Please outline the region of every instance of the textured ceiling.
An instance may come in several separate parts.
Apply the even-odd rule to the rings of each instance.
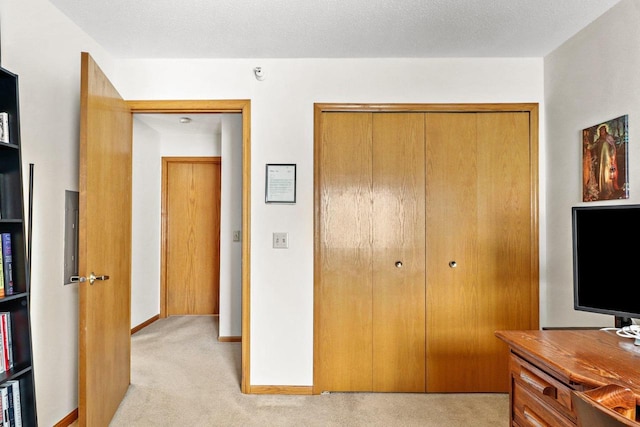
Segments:
[[[621,0],[270,0],[49,0],[114,56],[125,58],[362,58],[399,57],[416,58],[439,57],[544,57]]]

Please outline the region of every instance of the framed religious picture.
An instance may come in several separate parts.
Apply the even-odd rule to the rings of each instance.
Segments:
[[[582,130],[583,160],[583,202],[592,201],[622,199],[628,199],[629,195],[628,164],[628,115],[624,115]]]

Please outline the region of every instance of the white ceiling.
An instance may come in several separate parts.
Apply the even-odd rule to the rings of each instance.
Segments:
[[[130,58],[323,58],[538,57],[545,56],[621,0],[270,0],[49,0],[115,57]],[[189,125],[179,124],[179,115],[156,115],[136,115],[159,132],[206,133],[220,134],[220,115],[191,115],[192,121]]]
[[[434,57],[543,57],[552,51],[621,0],[270,0],[49,0],[114,56],[126,58],[366,58],[393,57],[421,58]]]
[[[134,117],[158,132],[165,134],[170,133],[178,133],[181,135],[219,135],[221,132],[221,114],[214,114],[200,113],[186,115],[182,114],[165,113],[161,114],[145,114],[137,113]],[[180,118],[187,117],[192,120],[188,123],[181,123]]]

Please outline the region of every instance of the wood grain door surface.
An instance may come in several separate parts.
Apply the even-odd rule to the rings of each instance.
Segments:
[[[166,315],[208,315],[219,314],[220,244],[220,201],[221,167],[220,158],[177,158],[163,158],[163,221],[165,225],[165,237],[162,263],[165,273]]]
[[[346,113],[327,113],[322,116],[321,145],[316,145],[316,158],[320,164],[319,171],[320,191],[316,193],[316,204],[319,211],[316,226],[316,263],[315,312],[314,387],[319,391],[371,391],[373,387],[372,369],[373,363],[372,301],[373,283],[372,271],[373,253],[372,241],[373,235],[372,114]]]
[[[129,108],[89,54],[82,53],[81,60],[80,167],[79,187],[80,191],[79,238],[79,274],[87,278],[93,273],[97,276],[108,276],[108,280],[96,280],[92,285],[87,281],[79,284],[79,373],[78,418],[80,426],[108,426],[130,384],[130,341],[131,245],[131,222],[132,118]]]
[[[494,338],[494,331],[502,329],[536,329],[531,313],[534,302],[530,291],[532,232],[530,180],[529,115],[523,112],[501,112],[497,113],[431,113],[427,115],[427,335],[427,390],[434,392],[465,392],[469,391],[504,392],[508,390],[508,376],[503,375],[508,364],[508,353],[500,342]]]
[[[424,113],[375,113],[373,117],[373,236],[372,240],[373,254],[372,272],[373,288],[372,296],[373,350],[373,391],[425,392],[425,212]]]
[[[532,286],[535,265],[535,220],[531,180],[532,173],[530,113],[517,111],[481,112],[420,113],[322,112],[316,146],[316,261],[314,391],[420,391],[437,392],[508,391],[507,348],[494,337],[494,330],[537,328],[537,295]],[[403,267],[391,267],[398,260]]]
[[[408,115],[386,114],[341,113],[324,115],[322,130],[322,146],[319,153],[321,166],[320,223],[317,228],[320,259],[320,283],[317,291],[321,301],[317,312],[319,320],[315,386],[320,390],[349,391],[424,391],[424,118],[422,114]]]

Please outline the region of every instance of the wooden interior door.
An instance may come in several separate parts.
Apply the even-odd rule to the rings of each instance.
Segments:
[[[132,128],[132,115],[127,105],[88,53],[81,53],[81,89],[79,183],[79,274],[88,280],[79,284],[79,377],[78,418],[80,426],[108,426],[130,384],[130,347],[131,239],[131,214]],[[103,279],[90,283],[89,278],[93,274]]]
[[[373,346],[373,391],[388,392],[425,392],[425,162],[424,113],[373,113],[373,234],[372,238],[373,254],[372,274],[373,280],[372,298]]]
[[[220,248],[220,209],[221,163],[219,157],[199,158],[174,157],[163,159],[163,197],[162,201],[163,239],[162,264],[166,315],[219,315]]]

